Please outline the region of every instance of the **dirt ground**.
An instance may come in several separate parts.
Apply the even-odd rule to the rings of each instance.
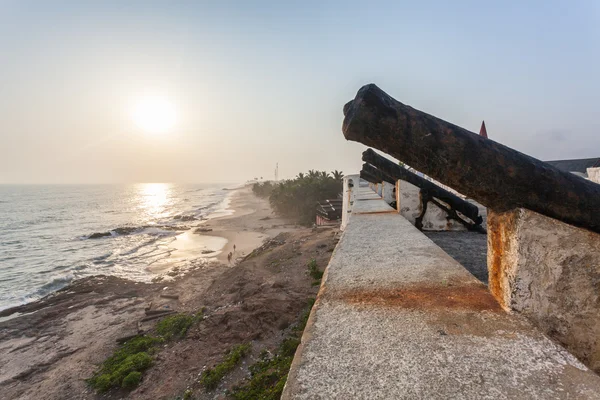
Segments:
[[[300,228],[285,224],[272,217],[266,201],[246,197],[247,210],[227,218],[226,226],[214,221],[208,222],[219,234],[233,231],[259,233],[258,237],[265,243],[248,258],[250,240],[236,251],[236,261],[228,264],[199,262],[185,273],[174,274],[170,281],[147,284],[133,282],[113,277],[94,277],[81,280],[66,288],[37,302],[0,313],[0,392],[3,399],[63,399],[174,399],[188,388],[193,388],[195,398],[206,399],[223,398],[223,391],[247,376],[247,367],[263,349],[274,350],[283,338],[289,326],[297,320],[306,307],[308,299],[315,296],[318,288],[308,273],[307,263],[314,258],[320,270],[325,269],[338,237],[338,228]],[[98,365],[117,349],[117,339],[143,331],[151,332],[157,320],[141,323],[147,309],[172,311],[194,313],[204,308],[204,319],[192,327],[183,339],[166,344],[157,355],[154,365],[147,371],[139,387],[130,393],[119,391],[97,396],[83,380],[92,376]],[[248,342],[252,344],[251,354],[244,359],[240,369],[229,374],[219,388],[208,394],[197,383],[202,371],[220,361],[227,350],[236,345]],[[228,245],[232,248],[236,235],[231,235]],[[162,298],[165,294],[179,297],[175,299]]]

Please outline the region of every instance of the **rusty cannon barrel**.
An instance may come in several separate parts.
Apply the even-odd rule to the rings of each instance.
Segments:
[[[376,184],[382,182],[382,180],[371,174],[363,170],[361,170],[359,174],[360,178],[368,182]]]
[[[383,151],[498,212],[522,207],[574,225],[600,233],[600,186],[568,172],[562,171],[548,164],[484,137],[398,102],[375,85],[371,84],[361,88],[354,99],[344,106],[343,132],[347,140],[356,141]]]
[[[373,183],[387,182],[395,186],[397,179],[393,178],[377,168],[372,165],[366,163],[363,164],[361,172],[364,172],[370,175],[374,179],[378,181]]]
[[[482,224],[482,218],[479,214],[479,210],[477,206],[464,200],[452,193],[430,181],[429,181],[405,168],[398,165],[378,154],[371,149],[367,149],[362,155],[362,159],[373,166],[382,173],[398,180],[404,180],[414,185],[427,192],[429,196],[435,197],[445,203],[452,209],[459,212],[469,219],[476,225]],[[363,164],[363,170],[365,170],[367,164]]]

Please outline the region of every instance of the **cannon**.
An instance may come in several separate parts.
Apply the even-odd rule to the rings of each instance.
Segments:
[[[342,129],[346,139],[359,142],[387,153],[459,192],[498,212],[502,212],[522,207],[559,220],[600,233],[600,185],[556,168],[549,164],[399,102],[372,83],[361,88],[354,99],[344,106],[344,120]]]
[[[387,182],[395,186],[397,180],[386,174],[382,171],[375,167],[369,164],[363,164],[361,172],[365,171],[365,173],[370,175],[374,179],[378,181],[373,183]]]
[[[381,183],[382,181],[381,179],[373,175],[366,171],[362,170],[361,170],[359,175],[361,179],[374,184]]]
[[[375,152],[371,149],[368,149],[363,153],[362,160],[370,164],[364,164],[363,169],[368,165],[372,168],[378,170],[383,174],[391,177],[395,180],[404,180],[420,188],[422,193],[426,193],[426,198],[430,199],[432,198],[440,200],[447,205],[442,205],[448,214],[461,222],[467,222],[469,228],[482,223],[482,218],[479,214],[479,210],[477,206],[464,200],[452,193],[440,187],[434,183],[414,173],[403,167],[396,164]],[[472,221],[468,222],[455,213],[457,211]]]

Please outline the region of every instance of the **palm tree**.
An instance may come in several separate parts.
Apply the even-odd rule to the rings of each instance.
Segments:
[[[341,180],[343,177],[343,172],[341,171],[335,170],[331,172],[331,173],[334,179],[339,180]]]

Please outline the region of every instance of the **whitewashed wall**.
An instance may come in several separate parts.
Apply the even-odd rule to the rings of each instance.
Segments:
[[[418,216],[421,214],[422,210],[420,194],[420,189],[416,186],[400,179],[399,183],[398,206],[399,213],[414,225]],[[467,229],[457,221],[453,220],[447,220],[447,213],[429,201],[427,206],[427,210],[422,221],[424,231],[460,231]]]
[[[600,168],[587,168],[588,179],[596,183],[599,183],[600,185]]]
[[[355,199],[355,195],[356,191],[352,189],[357,189],[359,187],[360,179],[359,175],[357,174],[355,175],[347,175],[343,177],[343,201],[342,220],[340,229],[343,231],[347,225],[353,203]],[[353,188],[348,185],[351,181],[353,185]]]

